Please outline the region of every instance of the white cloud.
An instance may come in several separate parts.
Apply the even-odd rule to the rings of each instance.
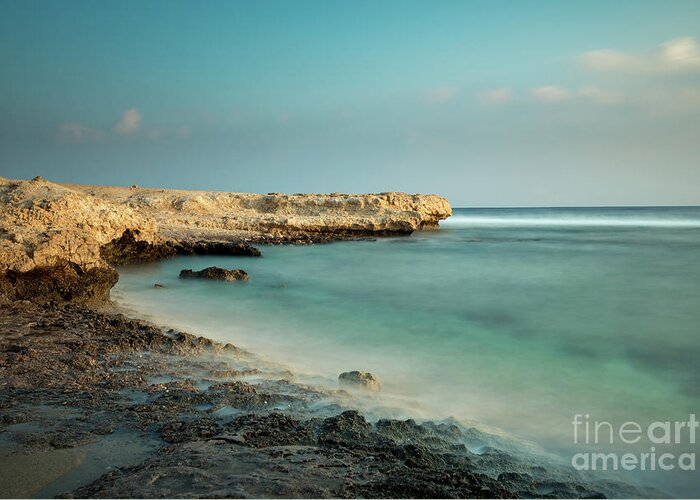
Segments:
[[[696,68],[700,68],[700,50],[696,41],[691,37],[685,37],[672,40],[662,44],[661,49],[663,59],[669,63],[684,66],[692,66]]]
[[[480,94],[480,98],[483,102],[490,103],[503,103],[511,101],[514,99],[514,95],[511,89],[507,87],[502,87],[486,91]]]
[[[579,58],[583,65],[589,69],[596,71],[614,71],[630,73],[673,73],[695,71],[700,71],[700,48],[693,37],[682,37],[667,41],[659,46],[656,50],[646,53],[629,53],[617,50],[609,49],[591,51],[581,54]]]
[[[458,93],[458,89],[455,87],[438,87],[428,91],[426,95],[427,100],[434,104],[441,104],[446,103],[452,100],[456,97]]]
[[[130,135],[136,132],[140,128],[142,120],[142,114],[136,109],[131,109],[124,112],[119,120],[114,126],[112,130],[116,133],[122,135]]]
[[[600,104],[609,105],[618,104],[624,100],[623,92],[591,86],[583,87],[577,90],[567,88],[556,85],[548,85],[534,88],[530,90],[532,96],[535,100],[547,102],[555,102],[581,100],[588,100]]]
[[[533,88],[531,92],[535,99],[543,101],[561,101],[571,97],[571,93],[566,89],[557,85],[550,85]]]
[[[85,142],[102,140],[105,136],[103,132],[89,127],[86,127],[78,123],[73,122],[69,123],[60,124],[58,131],[57,136],[58,142],[65,143],[79,144]]]
[[[634,57],[619,51],[608,49],[585,52],[579,56],[580,60],[587,69],[598,71],[617,70],[629,70],[640,71],[643,66],[642,61]]]

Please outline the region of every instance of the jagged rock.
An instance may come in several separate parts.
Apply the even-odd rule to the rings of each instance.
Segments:
[[[261,256],[260,250],[246,243],[225,241],[199,241],[193,242],[187,241],[181,242],[164,239],[156,241],[151,241],[140,239],[140,232],[136,230],[126,230],[120,237],[111,241],[100,248],[101,257],[110,264],[117,265],[151,262],[178,255],[212,255]]]
[[[255,256],[253,257],[262,256],[259,249],[247,243],[242,242],[220,241],[202,241],[190,242],[186,241],[177,243],[176,248],[178,254],[187,255],[207,255],[212,254],[216,255]]]
[[[199,271],[194,271],[191,269],[183,269],[178,276],[181,278],[195,278],[225,281],[247,281],[249,278],[248,273],[240,269],[229,270],[217,267],[209,267]]]
[[[372,435],[372,430],[371,426],[361,414],[354,410],[348,410],[339,415],[324,419],[320,426],[318,437],[320,443],[327,445],[344,445],[351,446],[361,444],[366,444],[370,441],[376,441],[376,436]]]
[[[341,373],[338,378],[341,386],[353,389],[362,389],[372,391],[381,391],[381,385],[375,375],[369,372],[359,371],[351,371],[347,372]]]
[[[115,239],[100,247],[100,255],[108,264],[117,265],[152,262],[178,254],[176,243],[168,241],[154,242],[146,240],[140,239],[140,230],[126,229],[120,237]]]
[[[261,448],[273,446],[306,445],[314,445],[314,438],[311,426],[294,418],[279,412],[274,412],[268,415],[249,414],[238,417],[223,427],[229,434],[241,436],[241,444],[256,448]]]
[[[216,421],[210,418],[205,418],[192,421],[176,421],[170,422],[160,428],[159,433],[163,439],[169,443],[178,443],[210,438],[214,436],[218,433],[218,427]]]

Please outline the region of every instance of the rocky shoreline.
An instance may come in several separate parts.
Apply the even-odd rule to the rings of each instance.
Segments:
[[[343,390],[326,391],[296,383],[292,373],[264,366],[250,353],[185,333],[161,328],[111,312],[99,312],[80,305],[43,305],[14,301],[0,304],[0,375],[1,379],[0,451],[3,463],[44,463],[41,469],[26,468],[0,480],[2,496],[123,497],[521,497],[600,497],[613,486],[588,484],[563,467],[546,467],[544,461],[505,452],[491,436],[455,424],[386,419],[370,422],[353,408],[353,397]],[[107,467],[95,472],[89,465],[96,447],[108,447],[130,436],[131,443]],[[66,469],[56,477],[45,473],[44,467],[56,462]]]

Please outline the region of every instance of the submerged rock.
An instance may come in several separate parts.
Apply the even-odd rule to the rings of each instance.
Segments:
[[[194,271],[191,269],[183,269],[178,276],[181,278],[195,278],[215,280],[226,281],[240,281],[238,280],[246,281],[249,279],[248,274],[245,270],[237,269],[229,270],[217,267],[209,267],[199,271]]]
[[[341,386],[356,389],[362,389],[372,391],[381,391],[381,385],[375,375],[369,372],[361,371],[342,372],[338,378]]]

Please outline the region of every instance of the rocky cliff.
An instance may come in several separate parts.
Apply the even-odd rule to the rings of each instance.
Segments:
[[[440,196],[391,193],[358,195],[338,194],[254,194],[111,187],[60,185],[38,178],[28,181],[0,179],[0,294],[13,299],[25,299],[98,303],[108,300],[109,290],[119,278],[109,264],[152,260],[178,254],[213,253],[233,255],[260,255],[249,243],[299,242],[320,241],[357,237],[409,234],[415,230],[437,226],[438,221],[451,215],[450,203]]]
[[[409,234],[414,230],[437,226],[438,221],[451,215],[451,207],[445,198],[433,195],[412,195],[394,192],[375,194],[300,194],[290,195],[277,193],[255,194],[156,189],[83,186],[72,185],[67,187],[75,191],[109,203],[130,208],[154,221],[160,234],[180,240],[217,238],[226,239],[245,238],[255,241],[267,241],[274,238],[307,237],[313,239],[334,238],[346,236],[366,236],[396,234]]]

